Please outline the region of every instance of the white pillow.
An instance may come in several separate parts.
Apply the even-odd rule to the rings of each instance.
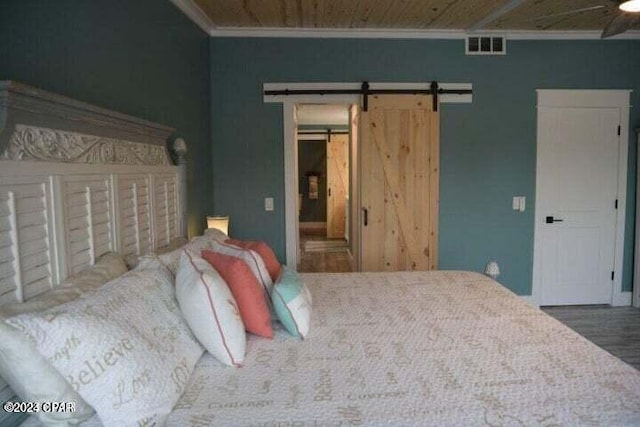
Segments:
[[[223,243],[224,242],[228,239],[229,239],[229,236],[220,230],[213,228],[209,228],[204,230],[203,236],[208,238],[211,242],[216,241]]]
[[[117,253],[111,252],[103,255],[98,258],[95,264],[81,271],[75,275],[69,277],[60,285],[63,287],[70,286],[78,288],[85,292],[91,291],[101,286],[105,283],[113,279],[122,275],[129,270],[122,256]]]
[[[76,402],[75,412],[39,412],[35,414],[44,425],[60,424],[58,425],[77,424],[90,418],[94,413],[93,408],[87,404],[45,357],[40,354],[34,344],[22,333],[12,326],[0,320],[0,370],[2,377],[16,394],[21,401],[42,402]]]
[[[181,248],[165,253],[159,255],[158,258],[162,264],[166,266],[173,275],[174,277],[176,276],[182,252],[183,249],[187,249],[199,254],[205,249],[209,249],[211,241],[208,237],[202,236],[197,236],[193,238],[185,245]]]
[[[160,273],[163,277],[162,283],[168,293],[172,295],[174,294],[173,288],[174,280],[174,275],[172,274],[167,266],[165,266],[157,255],[146,255],[139,258],[139,261],[133,271],[151,270],[155,270],[159,275]],[[169,289],[166,287],[170,285]]]
[[[141,255],[137,254],[130,254],[125,257],[125,262],[129,269],[133,269],[137,267],[140,263],[141,259],[147,256],[157,256],[163,254],[165,254],[178,249],[188,243],[188,239],[185,237],[176,237],[169,242],[169,244],[161,248],[156,249],[153,253]]]
[[[45,310],[73,300],[85,293],[94,290],[113,278],[121,275],[127,271],[126,266],[120,255],[113,253],[108,253],[99,258],[96,264],[67,279],[63,284],[24,303],[10,304],[0,307],[0,374],[22,401],[50,402],[55,401],[76,402],[75,412],[37,412],[37,417],[43,424],[76,424],[89,418],[94,414],[94,410],[78,395],[62,376],[38,351],[34,344],[15,328],[4,323],[3,318],[25,313]]]
[[[74,275],[67,278],[63,283],[51,290],[37,296],[24,303],[7,304],[0,307],[0,317],[9,317],[29,312],[42,311],[47,309],[73,300],[86,293],[93,291],[109,281],[117,277],[122,275],[128,271],[127,267],[121,255],[114,253],[108,253],[101,256],[94,265],[87,268]]]
[[[176,278],[176,295],[184,317],[201,344],[215,357],[224,364],[231,366],[242,366],[245,354],[246,342],[245,328],[240,316],[236,302],[226,283],[214,268],[198,254],[183,249]]]
[[[261,256],[253,250],[247,250],[231,244],[223,243],[214,240],[211,244],[211,249],[212,251],[239,258],[244,260],[249,266],[251,270],[263,288],[267,300],[271,308],[273,307],[271,297],[271,292],[273,285],[273,281]]]
[[[192,371],[203,350],[193,336],[182,318],[172,293],[172,283],[168,282],[165,275],[155,270],[131,271],[85,297],[40,313],[20,315],[6,320],[31,338],[39,350],[67,380],[82,397],[93,406],[105,426],[161,423],[181,395]]]

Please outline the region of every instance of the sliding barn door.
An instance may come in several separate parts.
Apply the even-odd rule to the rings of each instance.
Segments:
[[[439,160],[439,114],[432,109],[432,97],[428,95],[382,95],[369,97],[368,111],[362,111],[360,117],[361,171],[361,196],[362,210],[361,233],[361,271],[429,270],[437,267]]]
[[[327,237],[344,239],[346,232],[346,199],[348,195],[348,160],[347,156],[348,140],[348,134],[343,135],[333,135],[327,142]]]

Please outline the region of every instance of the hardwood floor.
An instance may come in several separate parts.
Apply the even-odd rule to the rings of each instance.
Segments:
[[[543,311],[555,318],[594,343],[639,370],[640,370],[640,309],[631,307],[589,306],[562,306],[558,307],[540,307]]]
[[[336,250],[336,246],[343,241],[346,246],[346,241],[338,239],[328,239],[321,234],[315,233],[301,232],[300,237],[301,255],[298,267],[299,272],[352,272],[352,261],[349,252],[345,250]],[[327,242],[327,251],[306,251],[307,241],[318,242]]]

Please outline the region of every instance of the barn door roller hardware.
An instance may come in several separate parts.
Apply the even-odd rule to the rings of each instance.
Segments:
[[[445,93],[466,94],[472,93],[472,90],[450,90],[439,88],[437,81],[432,81],[429,89],[385,89],[371,90],[368,82],[362,82],[361,93],[363,98],[362,103],[363,111],[368,111],[368,96],[374,94],[428,94],[433,95],[433,111],[438,111],[438,96]]]
[[[426,94],[433,95],[433,111],[438,111],[438,99],[439,95],[448,94],[456,94],[461,95],[472,94],[472,89],[446,89],[439,87],[438,82],[432,80],[429,89],[372,89],[367,81],[364,81],[359,89],[294,89],[272,90],[265,90],[263,95],[333,95],[356,94],[362,96],[362,107],[363,111],[368,111],[368,97],[372,95],[381,94]]]

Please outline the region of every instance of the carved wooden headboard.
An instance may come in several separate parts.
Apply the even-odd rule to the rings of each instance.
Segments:
[[[186,204],[185,169],[186,144],[180,139],[176,140],[174,153],[178,166],[174,165],[166,145],[174,129],[13,82],[4,80],[0,84],[0,304],[23,301],[48,290],[92,263],[102,254],[113,251],[129,256],[147,254],[167,245],[175,238],[186,237],[185,214]]]

